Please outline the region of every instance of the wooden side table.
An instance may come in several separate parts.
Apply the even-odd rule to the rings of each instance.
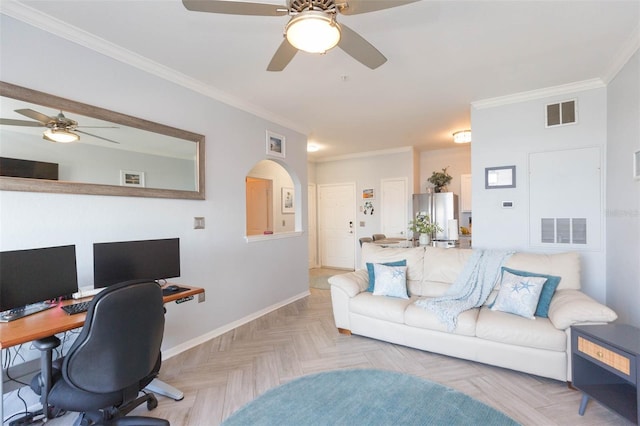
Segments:
[[[572,340],[572,368],[573,386],[582,391],[583,395],[578,414],[583,415],[589,398],[593,398],[634,423],[640,424],[640,396],[638,389],[640,378],[640,329],[629,325],[617,324],[608,324],[604,325],[594,325],[572,326],[571,330]]]

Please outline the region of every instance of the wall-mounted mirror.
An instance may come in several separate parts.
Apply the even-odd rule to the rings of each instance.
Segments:
[[[104,109],[6,83],[0,81],[0,190],[171,198],[204,199],[204,136]],[[70,139],[68,143],[52,141]]]

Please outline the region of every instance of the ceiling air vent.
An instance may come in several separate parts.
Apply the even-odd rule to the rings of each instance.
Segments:
[[[571,100],[558,103],[546,105],[546,127],[551,127],[563,125],[572,124],[576,122],[576,100]]]

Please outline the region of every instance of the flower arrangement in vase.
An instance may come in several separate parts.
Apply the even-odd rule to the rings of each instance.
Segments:
[[[443,230],[439,225],[430,221],[430,216],[423,212],[416,213],[415,219],[409,222],[409,230],[415,234],[416,233],[420,234],[420,245],[426,245],[430,243],[431,238],[434,233],[439,232]]]
[[[434,171],[431,176],[427,179],[429,183],[434,184],[434,191],[437,193],[446,192],[447,186],[452,180],[452,176],[447,173],[447,167],[443,168],[441,172]]]

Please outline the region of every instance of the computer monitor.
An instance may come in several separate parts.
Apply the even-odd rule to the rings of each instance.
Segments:
[[[93,247],[94,263],[94,287],[99,288],[125,281],[139,279],[163,280],[180,276],[180,254],[179,237],[169,239],[162,239],[131,241],[95,243]]]
[[[70,295],[78,291],[75,245],[62,246],[0,252],[0,312],[16,309],[32,304]]]

